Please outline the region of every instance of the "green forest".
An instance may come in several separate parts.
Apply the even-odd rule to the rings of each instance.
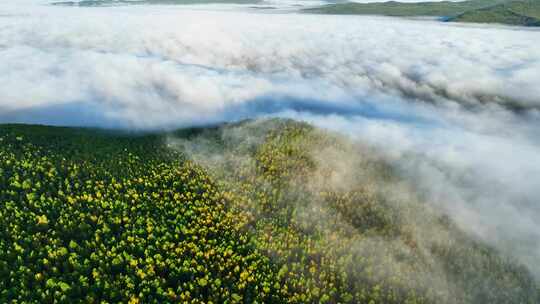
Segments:
[[[364,15],[376,15],[410,17],[418,17],[427,16],[440,17],[443,21],[462,22],[485,23],[496,23],[509,25],[532,26],[540,26],[540,0],[468,0],[455,2],[447,1],[435,1],[403,2],[395,1],[364,3],[359,3],[349,2],[325,5],[320,7],[306,9],[305,11],[311,13],[327,14]]]
[[[540,290],[536,281],[524,266],[460,230],[452,220],[425,202],[394,168],[379,158],[368,148],[306,124],[284,120],[263,120],[166,132],[136,133],[90,129],[0,124],[0,303],[367,303],[540,303]]]

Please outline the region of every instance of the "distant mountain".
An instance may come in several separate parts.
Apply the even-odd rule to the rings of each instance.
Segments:
[[[142,0],[138,1],[134,0],[83,0],[81,1],[65,1],[53,2],[52,5],[67,6],[94,7],[103,6],[133,5],[143,5],[147,4],[166,5],[179,5],[202,4],[220,3],[241,4],[254,4],[259,2],[259,0]]]
[[[351,3],[353,2],[333,4],[306,10],[314,13],[335,14],[351,14],[374,15],[401,16],[453,16],[473,10],[487,7],[504,2],[504,0],[468,0],[470,1],[456,2],[445,1],[439,2],[428,2],[406,3],[394,1],[367,3]]]
[[[450,1],[434,2],[404,3],[395,1],[372,3],[345,3],[333,4],[305,10],[305,12],[327,14],[377,15],[411,17],[414,16],[427,16],[440,17],[445,21],[468,22],[491,23],[499,23],[513,25],[536,26],[540,26],[540,0],[470,0],[461,2],[448,2]]]
[[[534,26],[540,26],[540,0],[529,0],[527,1],[513,1],[489,7],[468,11],[451,18],[447,21],[486,23],[497,23],[513,25]]]

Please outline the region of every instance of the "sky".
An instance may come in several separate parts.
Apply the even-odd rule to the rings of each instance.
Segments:
[[[39,0],[1,1],[0,10],[0,122],[32,123],[142,130],[166,129],[262,117],[285,117],[310,122],[320,127],[339,132],[379,150],[382,156],[402,171],[431,202],[450,215],[463,229],[493,245],[527,265],[532,272],[540,277],[540,186],[540,50],[534,42],[540,40],[540,31],[516,27],[451,24],[432,21],[377,17],[306,15],[295,13],[264,13],[238,6],[202,7],[141,6],[94,8],[52,7]]]

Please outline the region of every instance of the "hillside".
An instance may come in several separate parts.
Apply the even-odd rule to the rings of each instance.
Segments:
[[[456,2],[445,1],[437,2],[424,2],[408,3],[395,1],[364,3],[341,3],[328,5],[318,8],[309,9],[305,11],[316,13],[331,14],[377,15],[396,16],[452,16],[469,11],[494,5],[505,0],[468,0],[470,1]]]
[[[460,2],[432,2],[404,3],[392,1],[377,3],[342,3],[330,5],[304,10],[309,13],[332,14],[373,15],[398,16],[404,17],[425,16],[441,17],[444,21],[489,23],[498,23],[512,25],[535,26],[540,26],[540,1],[536,0],[513,0],[515,1],[503,0],[496,1],[488,0],[471,0]]]
[[[143,303],[186,302],[199,303],[538,303],[540,299],[538,285],[524,267],[464,233],[446,217],[422,202],[391,167],[378,158],[372,150],[305,124],[282,120],[265,120],[213,127],[152,134],[134,134],[85,129],[19,125],[0,125],[0,238],[0,302],[85,303],[118,302]]]
[[[514,1],[490,7],[469,11],[458,15],[449,19],[449,21],[464,22],[487,23],[496,23],[512,25],[535,26],[540,26],[540,1],[534,0],[529,0],[527,1]]]

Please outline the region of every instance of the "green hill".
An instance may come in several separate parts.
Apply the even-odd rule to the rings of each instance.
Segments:
[[[445,217],[417,198],[392,169],[369,150],[305,124],[280,119],[154,134],[134,134],[85,129],[19,125],[0,125],[0,303],[161,303],[176,302],[209,303],[539,303],[538,285],[524,267],[464,233]]]
[[[470,1],[456,2],[445,1],[437,2],[428,2],[406,3],[394,1],[366,3],[343,3],[333,4],[306,10],[307,12],[329,14],[347,14],[370,15],[405,16],[452,16],[469,11],[494,5],[505,0],[468,0]]]
[[[342,3],[329,5],[305,10],[310,13],[333,14],[372,15],[399,16],[405,17],[422,16],[427,16],[440,17],[446,21],[489,23],[498,23],[512,25],[535,26],[540,26],[540,0],[470,0],[461,2],[433,2],[403,3],[394,1],[378,3]]]
[[[449,21],[464,22],[489,23],[496,23],[512,25],[535,26],[540,26],[540,1],[536,0],[529,0],[527,1],[514,1],[490,7],[469,11],[458,15],[449,19]]]

